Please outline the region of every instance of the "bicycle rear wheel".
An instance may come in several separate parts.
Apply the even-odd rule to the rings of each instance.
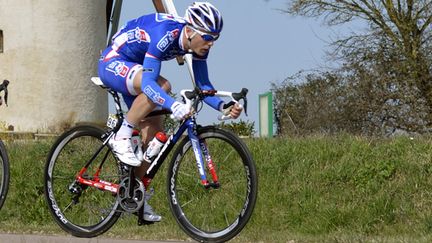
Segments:
[[[9,167],[9,159],[6,148],[3,142],[0,139],[0,210],[5,202],[9,187],[9,176],[10,172]]]
[[[169,168],[167,188],[170,207],[178,223],[187,234],[196,240],[210,242],[225,242],[236,236],[246,225],[252,214],[256,202],[258,187],[257,176],[254,162],[249,151],[246,146],[237,136],[230,132],[210,126],[198,129],[198,136],[201,144],[205,146],[210,155],[216,170],[220,187],[216,189],[206,189],[202,184],[199,176],[195,157],[191,142],[188,137],[182,140],[175,152]],[[210,173],[206,176],[211,179]]]
[[[119,206],[114,193],[97,189],[97,188],[79,183],[76,179],[77,175],[92,158],[103,145],[102,136],[105,132],[97,127],[89,126],[78,126],[60,136],[53,146],[47,159],[45,171],[45,193],[47,202],[50,210],[56,222],[66,231],[75,236],[82,237],[94,237],[105,232],[115,223],[121,214],[118,208]],[[108,146],[104,146],[90,164],[84,176],[88,179],[93,179],[96,177],[103,181],[119,184],[121,173],[121,168]],[[103,160],[103,166],[99,168]]]

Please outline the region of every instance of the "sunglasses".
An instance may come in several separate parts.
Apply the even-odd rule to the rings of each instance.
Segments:
[[[219,38],[219,34],[212,34],[198,30],[194,28],[190,28],[192,29],[197,33],[206,41],[215,41]]]

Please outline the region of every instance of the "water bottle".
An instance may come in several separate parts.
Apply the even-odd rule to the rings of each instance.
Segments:
[[[141,138],[139,135],[139,131],[135,130],[134,130],[132,134],[131,140],[132,146],[132,148],[138,160],[142,161],[143,159],[142,143]]]
[[[167,140],[167,136],[162,132],[157,132],[155,136],[149,143],[146,151],[144,154],[144,160],[150,163],[151,163],[153,158],[160,152],[160,150]]]

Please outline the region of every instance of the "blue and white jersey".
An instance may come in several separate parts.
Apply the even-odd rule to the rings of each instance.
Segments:
[[[177,56],[186,54],[188,50],[183,50],[182,35],[183,27],[187,24],[184,19],[167,14],[156,13],[142,16],[126,23],[112,38],[112,45],[105,50],[99,64],[99,73],[103,82],[109,84],[111,81],[108,73],[113,73],[117,76],[122,76],[126,79],[133,75],[128,72],[136,71],[132,66],[128,66],[128,63],[142,64],[143,70],[141,89],[154,103],[163,107],[169,109],[175,100],[167,94],[157,83],[160,72],[162,61],[171,60]],[[214,89],[208,78],[207,60],[207,55],[202,57],[194,54],[192,64],[197,85],[202,89]],[[215,109],[219,109],[222,100],[217,97],[208,97],[204,101]],[[131,92],[127,93],[120,91],[123,95],[135,95]]]
[[[123,57],[130,61],[138,63],[143,63],[146,55],[153,57],[162,61],[166,60],[170,60],[174,58],[178,55],[183,55],[187,52],[181,48],[181,42],[180,33],[186,23],[182,18],[176,18],[171,15],[165,14],[151,14],[137,18],[126,23],[112,38],[112,46],[115,51]]]

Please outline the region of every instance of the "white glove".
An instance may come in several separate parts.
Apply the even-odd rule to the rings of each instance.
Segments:
[[[188,115],[191,113],[191,107],[187,105],[177,101],[175,101],[171,107],[172,115],[176,120],[183,120]]]

